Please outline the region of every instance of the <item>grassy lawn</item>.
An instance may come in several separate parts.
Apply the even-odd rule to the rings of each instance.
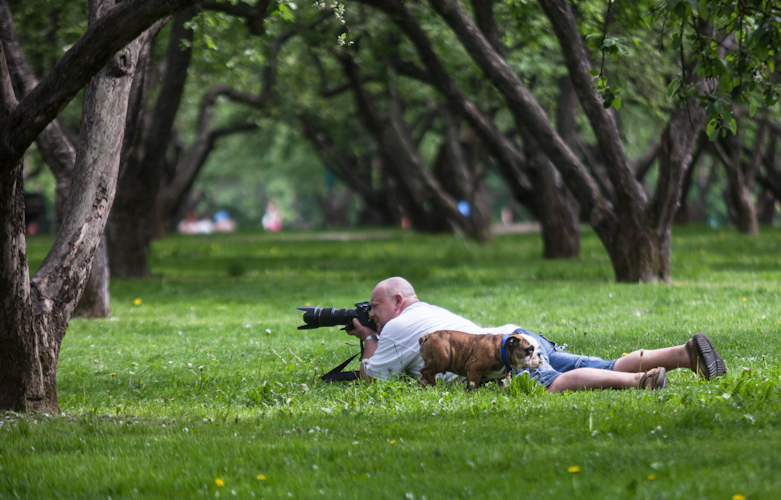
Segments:
[[[97,320],[73,319],[64,342],[57,372],[61,416],[0,414],[0,498],[370,498],[429,499],[451,498],[612,499],[772,499],[781,491],[781,231],[765,228],[759,238],[745,238],[730,230],[675,228],[673,238],[672,285],[616,285],[606,254],[592,232],[585,233],[579,261],[543,261],[538,235],[506,235],[484,247],[458,238],[379,233],[365,241],[335,238],[318,241],[303,234],[238,234],[168,238],[153,245],[151,279],[112,281],[112,318]],[[376,281],[399,274],[411,281],[422,300],[444,306],[486,326],[515,323],[568,346],[569,351],[612,358],[637,348],[658,348],[682,343],[699,330],[712,336],[730,371],[725,378],[705,383],[688,370],[669,373],[667,391],[600,391],[551,395],[520,377],[506,389],[492,385],[466,395],[458,384],[421,390],[412,379],[373,384],[325,384],[318,377],[358,350],[337,327],[300,331],[300,305],[346,307],[367,299]],[[37,237],[28,240],[32,268],[39,265],[52,239]]]

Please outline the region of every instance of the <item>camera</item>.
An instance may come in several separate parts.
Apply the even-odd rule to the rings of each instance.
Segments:
[[[352,319],[357,317],[361,324],[370,328],[376,332],[376,325],[369,315],[371,307],[369,302],[360,302],[355,304],[355,308],[347,308],[343,309],[331,308],[309,307],[301,306],[296,309],[304,311],[303,316],[304,325],[299,326],[298,329],[312,329],[321,327],[336,326],[344,325],[343,330],[349,331],[354,329]]]

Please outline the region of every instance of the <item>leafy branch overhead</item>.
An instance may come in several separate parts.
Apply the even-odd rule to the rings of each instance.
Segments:
[[[606,57],[615,62],[634,54],[632,44],[627,43],[628,36],[615,36],[612,31],[633,32],[634,28],[652,30],[659,35],[659,52],[678,61],[679,73],[669,82],[667,96],[677,103],[694,96],[705,111],[706,131],[711,141],[721,133],[723,138],[729,130],[736,134],[737,124],[732,112],[732,103],[746,105],[752,118],[758,109],[770,107],[777,103],[781,94],[781,86],[776,75],[777,47],[781,41],[781,9],[776,2],[768,0],[663,0],[659,2],[643,2],[617,9],[614,0],[608,0],[606,14],[602,15],[592,3],[578,3],[585,19],[581,24],[595,58],[600,61],[600,69],[591,72],[595,87],[601,96],[605,107],[621,108],[623,91],[611,81],[605,66]]]

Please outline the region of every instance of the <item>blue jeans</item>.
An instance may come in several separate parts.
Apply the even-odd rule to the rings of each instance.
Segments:
[[[526,334],[536,338],[540,346],[543,363],[539,368],[533,370],[529,369],[518,370],[515,374],[526,373],[546,387],[563,373],[575,369],[583,367],[613,370],[616,359],[608,361],[599,358],[572,354],[565,352],[565,347],[559,346],[555,343],[550,341],[542,335],[535,334],[520,327],[515,332],[521,334]]]

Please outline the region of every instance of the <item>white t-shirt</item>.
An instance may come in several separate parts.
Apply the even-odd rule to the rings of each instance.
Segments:
[[[404,373],[418,377],[424,363],[419,353],[419,338],[425,334],[440,330],[450,330],[461,331],[473,334],[504,334],[513,332],[518,326],[509,324],[494,328],[483,328],[470,321],[443,308],[422,302],[418,302],[403,310],[401,314],[383,326],[376,351],[372,357],[364,361],[366,373],[373,378],[383,380]],[[451,380],[456,375],[448,373],[444,378]]]

